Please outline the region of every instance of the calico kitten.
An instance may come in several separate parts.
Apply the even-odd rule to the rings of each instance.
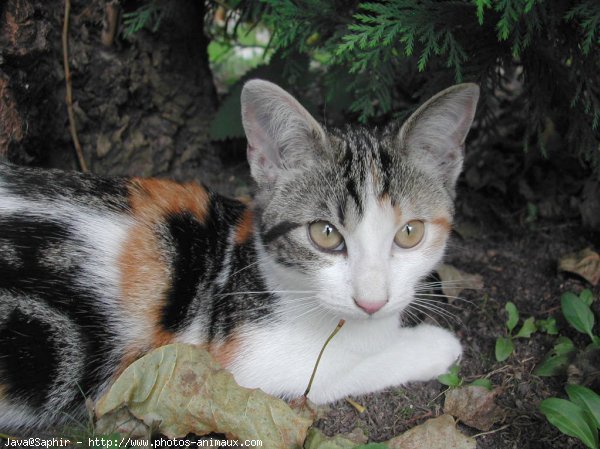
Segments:
[[[37,170],[0,163],[0,431],[57,425],[81,414],[84,395],[96,399],[125,367],[151,349],[177,341],[206,347],[240,384],[286,398],[298,397],[305,390],[318,352],[340,318],[347,322],[328,347],[309,397],[319,404],[416,380],[426,380],[442,373],[461,355],[461,344],[450,332],[428,324],[402,328],[402,318],[422,280],[441,259],[452,222],[455,183],[462,167],[464,142],[475,112],[479,88],[471,83],[454,86],[431,98],[400,127],[393,125],[380,131],[361,128],[323,129],[294,98],[268,81],[249,81],[242,91],[242,116],[248,142],[248,160],[259,189],[252,207],[223,197],[199,185],[152,179],[106,179],[84,174]]]

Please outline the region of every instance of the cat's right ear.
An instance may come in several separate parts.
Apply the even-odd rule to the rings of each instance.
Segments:
[[[308,166],[314,159],[318,147],[324,145],[326,138],[323,129],[304,107],[292,96],[275,84],[261,80],[251,80],[244,85],[241,96],[242,121],[248,142],[247,155],[253,177],[259,185],[271,184],[284,172]]]

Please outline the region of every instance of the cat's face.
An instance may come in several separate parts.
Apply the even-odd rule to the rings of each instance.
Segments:
[[[248,155],[253,175],[259,186],[256,205],[260,258],[271,289],[290,292],[297,304],[287,305],[299,315],[308,310],[315,312],[327,310],[340,318],[355,319],[384,317],[402,310],[413,300],[419,281],[432,270],[442,257],[452,221],[454,186],[462,165],[463,143],[473,118],[478,92],[475,85],[456,86],[436,96],[418,110],[403,126],[374,131],[361,128],[326,131],[290,96],[275,85],[262,81],[252,81],[246,84],[242,96],[243,117],[248,140]]]

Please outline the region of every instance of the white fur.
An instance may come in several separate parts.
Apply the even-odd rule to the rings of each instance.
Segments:
[[[277,312],[280,318],[276,323],[242,330],[244,343],[237,358],[229,368],[241,385],[260,388],[269,393],[291,398],[301,395],[306,387],[320,349],[341,318],[346,319],[346,324],[326,349],[309,397],[316,403],[324,403],[355,394],[362,394],[413,381],[430,379],[444,372],[461,354],[461,344],[449,331],[425,324],[413,328],[400,327],[400,313],[412,300],[417,281],[432,270],[443,254],[443,247],[433,245],[434,236],[439,230],[428,224],[423,241],[413,249],[402,249],[394,244],[394,234],[407,221],[418,218],[406,205],[402,223],[397,223],[392,205],[381,205],[372,194],[366,204],[364,218],[356,228],[351,230],[340,229],[347,243],[348,257],[331,255],[333,263],[323,268],[313,277],[300,274],[275,263],[257,241],[261,271],[266,274],[268,290],[298,292],[281,294]],[[381,310],[370,316],[354,303],[356,296],[371,301],[390,300]],[[314,291],[306,291],[306,286],[314,286]],[[296,232],[306,234],[305,229]]]

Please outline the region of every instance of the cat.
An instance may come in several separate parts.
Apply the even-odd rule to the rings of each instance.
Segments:
[[[95,400],[129,364],[154,348],[177,341],[205,347],[240,383],[289,400],[303,394],[321,347],[340,319],[347,321],[326,349],[309,396],[317,405],[414,381],[430,379],[445,372],[461,355],[461,342],[447,330],[423,323],[413,327],[403,326],[403,319],[422,282],[441,260],[451,227],[456,184],[462,165],[465,139],[474,117],[480,89],[472,83],[449,87],[426,102],[401,126],[394,124],[379,130],[348,126],[343,129],[325,129],[289,93],[269,82],[254,79],[245,84],[241,98],[243,124],[248,142],[247,156],[258,191],[252,205],[225,198],[197,184],[155,179],[127,178],[108,179],[86,174],[18,167],[7,163],[0,163],[0,432],[64,424],[83,413],[85,396]]]

